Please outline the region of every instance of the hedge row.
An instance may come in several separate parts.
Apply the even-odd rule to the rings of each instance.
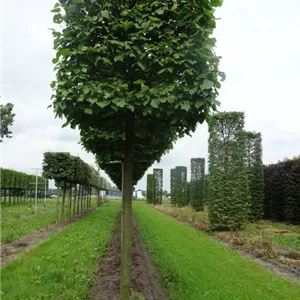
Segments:
[[[271,220],[280,221],[284,221],[296,224],[300,224],[300,156],[295,158],[264,166],[264,192],[265,196],[264,207],[264,217]]]
[[[1,176],[1,190],[10,189],[11,189],[34,190],[36,185],[36,176],[34,175],[24,173],[9,169],[5,169],[1,168],[0,170]],[[45,182],[46,178],[41,176],[38,176],[38,190],[44,190],[45,188]],[[47,186],[46,186],[48,189],[48,181],[46,182]]]

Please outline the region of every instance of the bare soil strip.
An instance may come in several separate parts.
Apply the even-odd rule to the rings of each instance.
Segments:
[[[235,249],[240,255],[254,260],[265,267],[273,273],[290,280],[298,282],[300,281],[300,253],[296,251],[286,248],[273,247],[258,236],[254,236],[249,242],[250,245],[244,244],[239,244],[238,232],[215,232],[209,236],[226,246]],[[198,225],[196,222],[190,222],[179,219],[165,211],[153,206],[153,208],[164,214],[169,216],[175,219],[179,222],[183,223],[198,230],[203,231],[203,224]]]
[[[167,300],[166,294],[160,283],[160,277],[158,272],[151,263],[150,258],[138,233],[135,222],[133,220],[133,246],[132,251],[131,286],[134,291],[144,298],[136,298],[132,297],[132,299],[159,300]],[[119,292],[120,268],[121,231],[120,228],[120,217],[116,224],[111,241],[108,245],[108,250],[106,255],[99,261],[93,285],[90,290],[90,300],[118,300]]]
[[[88,215],[90,213],[86,213],[85,215],[73,217],[71,220],[66,220],[60,223],[48,226],[48,227],[38,230],[27,236],[8,244],[1,246],[1,267],[5,265],[11,261],[17,258],[23,251],[31,249],[35,247],[39,242],[48,239],[51,234],[61,232],[64,228],[64,227],[71,223],[75,222]]]

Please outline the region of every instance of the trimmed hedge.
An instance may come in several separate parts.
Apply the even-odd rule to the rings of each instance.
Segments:
[[[174,205],[175,205],[175,196],[174,192],[175,184],[175,168],[174,168],[170,170],[170,188],[171,200],[171,204]]]
[[[175,177],[174,186],[173,190],[174,204],[180,207],[187,205],[187,167],[183,166],[177,166],[175,169]]]
[[[295,158],[264,166],[264,182],[265,186],[264,191],[265,196],[264,207],[264,217],[267,219],[290,222],[296,224],[300,224],[300,156]]]
[[[152,174],[148,174],[147,177],[147,198],[146,202],[150,204],[154,204],[154,175]]]
[[[162,204],[163,186],[163,169],[153,169],[154,190],[154,204]]]
[[[263,173],[262,152],[262,139],[260,133],[252,132],[245,132],[246,138],[246,144],[247,162],[249,174],[250,187],[251,199],[251,212],[250,219],[253,221],[261,219],[263,217],[264,195],[264,177]]]
[[[6,169],[0,168],[1,178],[1,201],[4,204],[14,204],[24,202],[28,199],[33,202],[32,198],[27,197],[35,195],[36,181],[36,175],[27,174],[22,172],[15,171],[15,170]],[[38,193],[38,198],[44,197],[45,184],[46,182],[46,189],[48,189],[48,180],[44,177],[38,175],[38,183],[37,187]],[[7,197],[9,198],[7,202]]]
[[[237,230],[243,227],[247,223],[250,209],[250,195],[248,174],[248,170],[245,159],[246,157],[246,138],[244,132],[244,113],[240,112],[221,112],[213,116],[209,125],[209,166],[208,191],[210,199],[209,204],[209,217],[212,230],[218,229],[221,230]]]
[[[205,186],[205,159],[203,158],[192,158],[191,161],[191,171],[190,192],[190,201],[192,206],[195,211],[199,211],[204,209]]]

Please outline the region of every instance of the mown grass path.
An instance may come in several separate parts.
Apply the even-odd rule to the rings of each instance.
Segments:
[[[165,286],[169,294],[171,300],[196,300],[200,299],[219,300],[269,300],[273,299],[284,300],[299,299],[300,291],[300,285],[285,280],[272,274],[255,262],[241,256],[233,250],[220,244],[204,233],[194,229],[167,216],[142,203],[134,203],[134,211],[140,232],[154,263],[161,271]]]
[[[45,242],[38,247],[9,264],[1,270],[1,299],[20,299],[24,300],[35,299],[85,299],[99,258],[104,255],[106,245],[110,239],[111,235],[120,207],[120,201],[112,201],[96,212],[68,226],[61,232],[52,236]]]

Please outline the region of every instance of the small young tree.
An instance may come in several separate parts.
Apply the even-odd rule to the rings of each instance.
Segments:
[[[153,169],[154,185],[154,204],[162,204],[163,188],[163,169]]]
[[[244,126],[244,113],[240,112],[223,112],[214,115],[209,125],[209,173],[208,186],[210,199],[209,212],[209,217],[212,229],[231,230],[239,229],[245,225],[249,217],[250,205],[250,195],[248,173],[248,169],[246,163],[246,138],[243,130]]]
[[[253,221],[261,219],[263,216],[264,194],[264,177],[263,173],[262,152],[262,139],[260,133],[250,132],[245,132],[246,140],[246,147],[247,163],[249,174],[249,178],[251,198],[251,212],[250,219]]]
[[[203,158],[192,158],[191,161],[191,176],[190,189],[191,204],[194,210],[199,211],[204,209],[205,186],[205,159]]]

